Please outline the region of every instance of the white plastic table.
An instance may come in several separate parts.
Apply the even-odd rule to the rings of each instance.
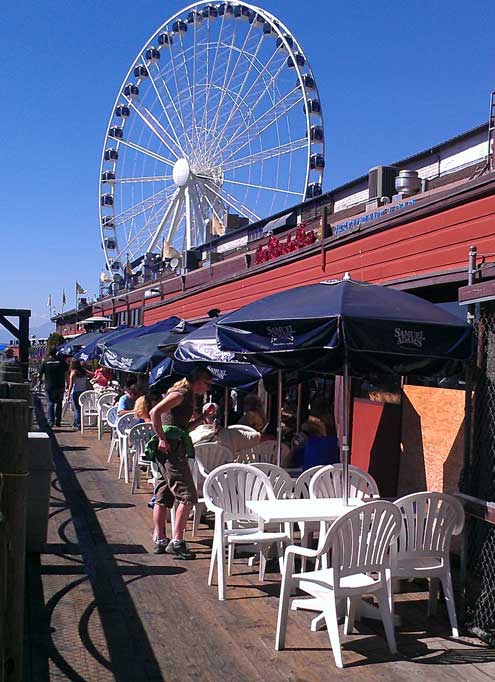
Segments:
[[[347,507],[341,498],[302,498],[300,499],[282,499],[255,501],[246,501],[246,506],[260,517],[264,523],[288,523],[318,521],[323,522],[332,522],[348,511],[365,503],[361,498],[349,498]]]
[[[339,518],[345,513],[367,502],[359,498],[349,498],[346,506],[342,498],[303,498],[301,499],[282,499],[255,501],[246,501],[246,506],[257,514],[263,523],[289,523],[317,521],[328,524]],[[313,598],[294,599],[291,606],[293,610],[300,609],[322,611],[318,599]],[[378,608],[362,600],[360,608],[361,616],[373,619],[381,619]],[[311,629],[315,631],[324,625],[324,617],[320,614],[311,622]],[[398,624],[399,620],[395,615],[394,619]]]

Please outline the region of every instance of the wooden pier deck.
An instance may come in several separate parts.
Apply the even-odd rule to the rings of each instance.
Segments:
[[[484,682],[495,679],[495,650],[472,638],[450,639],[447,618],[442,605],[436,619],[426,619],[426,592],[417,591],[400,595],[397,610],[404,624],[398,631],[399,656],[389,655],[380,624],[367,621],[358,624],[359,634],[342,638],[345,670],[335,668],[326,631],[309,632],[310,613],[290,613],[286,651],[273,650],[280,578],[279,573],[270,573],[262,585],[246,561],[236,561],[234,577],[228,579],[227,602],[217,602],[216,589],[207,586],[212,529],[203,524],[199,539],[190,545],[199,553],[195,562],[180,562],[168,556],[153,556],[148,488],[131,495],[129,487],[117,479],[117,462],[107,465],[108,435],[103,442],[97,441],[94,430],[83,436],[64,427],[53,433],[56,469],[52,487],[48,545],[44,555],[28,555],[27,638],[27,682],[70,680],[76,682],[187,682],[191,681],[220,682],[318,682],[329,680],[410,682],[427,679],[431,682]]]

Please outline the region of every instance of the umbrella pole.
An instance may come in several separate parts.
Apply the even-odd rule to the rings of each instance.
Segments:
[[[228,426],[228,412],[229,392],[229,387],[225,387],[224,400],[224,427],[227,428]]]
[[[282,429],[282,371],[278,369],[277,374],[277,466],[281,467],[281,451]]]
[[[302,391],[302,385],[300,382],[297,386],[297,396],[296,419],[296,434],[300,434],[301,420],[301,413]]]
[[[343,490],[344,504],[348,506],[349,488],[349,404],[349,392],[350,387],[349,382],[349,369],[347,355],[347,353],[344,360],[343,383],[343,399],[344,403],[343,410],[343,415],[344,419],[342,439],[342,452],[343,474]]]

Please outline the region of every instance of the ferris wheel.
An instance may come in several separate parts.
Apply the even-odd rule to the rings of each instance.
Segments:
[[[149,253],[160,253],[165,242],[180,251],[204,244],[211,234],[218,233],[238,215],[240,224],[252,223],[321,193],[325,161],[322,110],[314,75],[298,41],[278,18],[254,5],[225,2],[214,4],[196,2],[172,16],[153,34],[138,53],[118,91],[106,131],[101,160],[99,198],[101,237],[108,269],[115,275]]]

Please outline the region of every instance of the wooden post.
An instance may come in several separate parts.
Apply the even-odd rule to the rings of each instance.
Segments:
[[[0,567],[0,588],[5,596],[4,609],[1,613],[3,634],[0,644],[0,660],[2,664],[0,671],[0,682],[22,682],[23,664],[23,625],[24,605],[27,485],[28,443],[28,406],[26,400],[0,399],[0,479],[3,483],[0,504],[0,511],[4,520],[2,533],[5,537],[5,553],[1,556]]]

